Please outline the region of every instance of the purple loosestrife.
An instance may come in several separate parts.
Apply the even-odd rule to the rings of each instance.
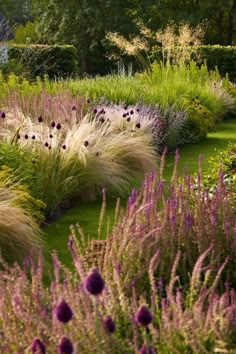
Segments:
[[[109,315],[107,315],[104,320],[104,326],[108,332],[113,333],[116,329],[116,327],[114,322],[111,316]]]
[[[139,349],[139,354],[155,354],[155,353],[154,349],[150,347],[148,348],[146,344],[144,342],[143,344],[140,350]]]
[[[54,312],[57,319],[61,322],[65,323],[69,322],[72,318],[73,317],[73,313],[71,308],[65,300],[64,299],[60,301],[55,308]]]
[[[31,352],[37,354],[45,354],[46,352],[46,347],[44,343],[38,338],[35,338],[32,343],[30,349]]]
[[[60,341],[59,345],[58,346],[58,354],[72,354],[74,351],[73,345],[70,339],[64,336],[63,336]]]
[[[95,268],[91,270],[85,280],[85,287],[88,292],[93,295],[97,295],[101,294],[105,286],[104,281],[100,274],[96,268]]]
[[[137,323],[143,326],[147,326],[152,322],[153,318],[152,314],[151,313],[145,305],[141,305],[138,310],[136,314],[136,319]]]

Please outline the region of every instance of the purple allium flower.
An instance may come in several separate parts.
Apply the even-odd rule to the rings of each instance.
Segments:
[[[140,350],[139,351],[140,354],[155,354],[154,349],[152,348],[147,348],[146,344],[144,342]]]
[[[104,325],[107,331],[111,333],[113,333],[116,329],[115,323],[114,322],[111,316],[109,315],[107,315],[104,320]]]
[[[48,142],[45,142],[44,146],[47,147],[49,146]]]
[[[136,126],[136,128],[139,128],[137,129],[141,128],[141,124],[139,123],[137,123]]]
[[[50,133],[49,138],[53,138],[53,135],[51,134]]]
[[[138,108],[135,110],[138,112],[141,110]]]
[[[66,150],[64,149],[66,149],[66,145],[64,145],[66,144],[62,145],[62,149]]]
[[[84,143],[84,145],[86,148],[89,144],[90,143],[86,140]]]
[[[28,135],[26,133],[25,136],[24,136],[26,140],[28,139]]]
[[[43,354],[47,353],[46,352],[46,347],[44,343],[38,338],[35,338],[32,343],[30,349],[32,353]]]
[[[35,135],[32,135],[32,139],[35,140],[36,139]]]
[[[73,313],[71,308],[65,300],[64,299],[60,301],[55,308],[54,312],[58,320],[64,323],[65,323],[69,322],[72,318],[73,317]]]
[[[124,112],[122,116],[125,118],[126,118],[127,114],[125,113]]]
[[[38,122],[41,123],[43,120],[42,116],[39,116],[38,118]]]
[[[76,111],[76,106],[74,104],[72,107],[72,111]]]
[[[131,109],[130,114],[133,115],[134,113],[133,109],[132,111]]]
[[[95,113],[96,115],[98,111],[95,107],[93,110],[94,115]]]
[[[61,129],[61,125],[62,124],[58,123],[57,122],[56,129],[60,130]]]
[[[3,118],[3,120],[6,116],[5,112],[1,112],[1,118]]]
[[[145,305],[141,305],[143,306],[140,306],[136,314],[136,319],[139,324],[143,326],[147,326],[152,322],[153,318],[152,314],[151,313]]]
[[[93,295],[98,295],[103,292],[104,286],[105,286],[104,281],[100,274],[96,268],[95,268],[91,270],[85,280],[85,287],[87,291]]]
[[[52,121],[51,123],[51,127],[54,128],[56,125],[55,121]]]
[[[61,354],[72,354],[74,351],[73,345],[70,339],[64,336],[60,339],[60,342],[58,346],[58,353]]]

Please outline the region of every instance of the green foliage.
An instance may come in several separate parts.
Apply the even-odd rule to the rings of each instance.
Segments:
[[[9,58],[18,61],[23,66],[24,70],[28,73],[31,78],[35,78],[36,76],[40,76],[47,75],[51,78],[58,77],[66,77],[76,75],[78,71],[77,62],[77,55],[76,50],[73,46],[65,45],[66,46],[55,45],[51,46],[47,45],[39,45],[33,44],[29,45],[25,44],[11,44],[9,47]]]
[[[27,21],[26,25],[20,24],[15,28],[14,33],[15,34],[14,43],[23,44],[37,43],[38,39],[39,41],[38,36],[36,30],[37,23],[35,22]]]

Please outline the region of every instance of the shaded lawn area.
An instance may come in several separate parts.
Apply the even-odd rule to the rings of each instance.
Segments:
[[[46,258],[50,263],[50,252],[53,250],[57,250],[59,258],[69,267],[72,259],[67,247],[68,239],[70,232],[70,225],[78,222],[83,230],[84,234],[97,239],[97,232],[102,202],[103,201],[99,200],[92,203],[84,203],[65,212],[64,215],[52,223],[44,227],[46,252]],[[210,133],[207,138],[196,144],[189,144],[180,148],[180,158],[178,170],[181,176],[186,165],[189,173],[192,174],[198,170],[198,158],[201,153],[203,156],[203,171],[206,171],[208,167],[208,159],[216,154],[216,149],[221,150],[225,149],[230,141],[236,143],[236,117],[225,120],[217,126],[217,132]],[[106,211],[101,235],[103,238],[107,235],[106,225],[109,218],[112,225],[115,213],[116,200],[108,198],[106,205]],[[164,177],[167,182],[171,179],[174,163],[175,154],[171,153],[166,156],[166,162],[164,172]],[[125,207],[127,201],[124,200],[120,203]]]

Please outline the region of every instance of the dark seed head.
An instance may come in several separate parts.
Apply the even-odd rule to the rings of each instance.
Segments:
[[[47,147],[49,146],[48,142],[45,142],[44,146]]]
[[[20,134],[17,134],[17,139],[20,139]]]
[[[138,112],[141,110],[138,108],[135,110]]]
[[[127,121],[130,122],[131,118],[129,117],[128,116]]]
[[[126,113],[123,113],[123,114],[124,119],[127,115]]]
[[[150,312],[146,306],[142,305],[143,306],[140,306],[138,310],[136,315],[136,319],[139,324],[143,326],[147,326],[152,322],[153,318],[152,314]]]
[[[104,320],[104,325],[108,332],[113,333],[115,331],[116,327],[114,322],[111,316],[107,315],[105,319]]]
[[[73,345],[69,338],[68,338],[64,336],[63,336],[60,341],[59,345],[58,346],[58,354],[72,354],[74,351]]]
[[[1,112],[1,118],[3,118],[3,120],[6,116],[5,112]]]
[[[104,117],[102,117],[98,120],[102,123],[104,123],[105,120]]]
[[[100,274],[96,268],[93,268],[89,273],[86,279],[85,280],[85,287],[87,291],[93,295],[97,295],[101,294],[105,286],[104,281]]]
[[[84,143],[84,145],[86,148],[89,144],[90,143],[86,140]]]
[[[66,150],[64,149],[66,149],[66,145],[64,145],[66,144],[62,145],[62,149]]]
[[[58,123],[57,122],[56,129],[60,130],[61,129],[61,125],[62,124]]]
[[[43,120],[42,116],[39,116],[38,118],[38,122],[41,123]]]
[[[28,135],[26,133],[24,137],[26,138],[24,139],[28,139]]]
[[[53,138],[53,135],[51,134],[50,133],[49,138]]]
[[[46,352],[46,347],[44,343],[38,338],[35,338],[32,343],[30,349],[32,353],[41,354],[45,354]]]
[[[124,110],[127,110],[128,108],[128,106],[126,104],[124,107]]]
[[[87,103],[90,104],[91,102],[91,100],[89,99],[87,99]]]
[[[141,126],[140,122],[139,124],[138,122],[136,125],[136,129],[137,127],[139,129]]]
[[[72,111],[76,111],[76,106],[74,104],[72,107]]]
[[[56,125],[55,121],[52,121],[51,123],[51,127],[54,128]]]
[[[132,111],[131,109],[130,114],[133,115],[134,113],[133,109]]]
[[[150,347],[149,349],[145,343],[143,343],[143,344],[140,350],[139,349],[139,354],[155,354],[155,353],[154,349]]]
[[[93,110],[94,115],[95,113],[96,115],[98,111],[95,107]]]
[[[66,323],[70,321],[72,319],[73,315],[72,309],[70,307],[67,302],[63,299],[57,305],[54,311],[55,311],[55,314],[58,320],[64,323]]]
[[[35,135],[32,135],[32,139],[35,140],[36,139]]]

